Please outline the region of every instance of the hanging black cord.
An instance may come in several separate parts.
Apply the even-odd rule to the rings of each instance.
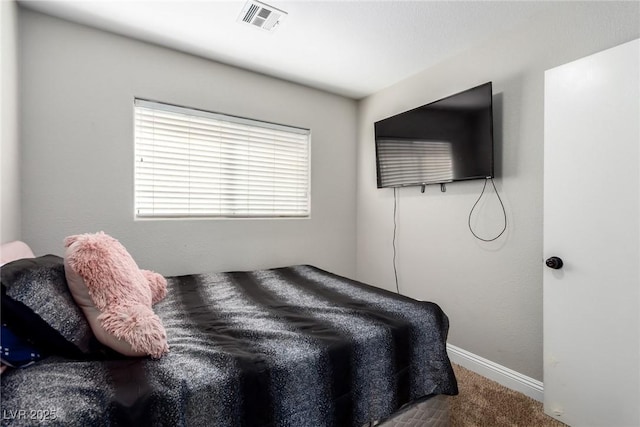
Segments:
[[[396,289],[398,294],[400,294],[399,288],[399,284],[397,271],[396,260],[397,253],[396,246],[397,217],[397,187],[394,187],[394,198],[393,221],[393,226],[394,224],[393,233],[393,265],[395,280]]]
[[[504,205],[496,188],[493,178],[486,178],[484,184],[482,191],[479,197],[474,204],[469,214],[468,223],[469,229],[475,238],[482,241],[487,242],[491,242],[497,240],[505,231],[507,227],[507,220],[506,211]],[[473,230],[471,224],[471,219],[473,211],[485,192],[486,186],[488,180],[491,180],[492,185],[500,203],[503,212],[504,218],[504,226],[502,230],[498,235],[494,237],[489,239],[485,239],[478,236]]]

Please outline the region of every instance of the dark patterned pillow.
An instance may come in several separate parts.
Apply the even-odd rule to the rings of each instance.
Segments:
[[[41,257],[28,259],[20,259],[4,265],[0,271],[2,288],[2,320],[10,323],[16,334],[33,342],[39,348],[51,354],[57,354],[69,357],[79,357],[91,351],[93,334],[86,319],[72,297],[67,286],[62,258],[54,255],[46,255]]]

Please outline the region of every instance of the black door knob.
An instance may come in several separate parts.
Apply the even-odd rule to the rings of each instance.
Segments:
[[[561,258],[554,256],[549,258],[545,261],[545,263],[549,268],[556,269],[561,269],[563,266],[563,262]]]

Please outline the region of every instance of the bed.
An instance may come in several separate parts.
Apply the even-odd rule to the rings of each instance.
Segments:
[[[393,414],[408,415],[411,408],[423,408],[426,402],[442,402],[432,396],[457,394],[457,383],[446,352],[448,318],[435,303],[421,302],[327,272],[310,264],[244,272],[194,274],[167,278],[167,297],[153,308],[166,328],[170,352],[160,359],[124,357],[98,344],[67,294],[62,258],[52,255],[15,261],[2,267],[3,322],[20,323],[21,333],[41,331],[34,341],[45,342],[47,356],[24,369],[10,369],[2,374],[2,425],[118,426],[123,425],[185,426],[335,426],[393,425]],[[19,321],[11,315],[18,305],[28,306],[37,319]]]

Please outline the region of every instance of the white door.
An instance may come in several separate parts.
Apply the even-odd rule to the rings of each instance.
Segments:
[[[557,270],[544,265],[544,408],[546,413],[571,426],[640,426],[640,161],[640,39],[547,71],[545,76],[544,207],[544,258],[559,257],[564,265]]]

